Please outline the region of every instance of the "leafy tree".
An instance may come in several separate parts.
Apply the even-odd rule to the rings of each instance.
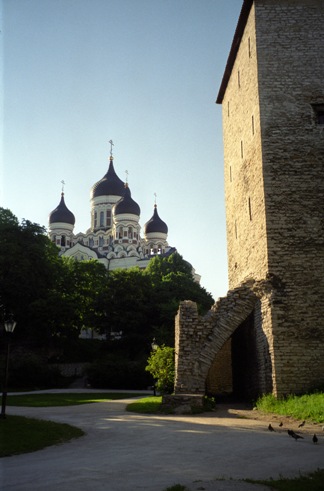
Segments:
[[[163,345],[161,346],[156,346],[152,351],[147,361],[147,365],[145,369],[147,371],[152,375],[155,381],[155,385],[157,390],[163,394],[166,393],[172,393],[174,388],[175,367],[174,364],[174,348],[168,347]]]
[[[170,346],[174,345],[174,322],[175,316],[178,310],[180,301],[187,300],[191,300],[197,303],[198,307],[198,311],[201,315],[208,311],[214,302],[212,296],[194,280],[190,264],[182,258],[181,254],[175,253],[167,257],[157,256],[151,260],[145,272],[151,277],[153,287],[152,292],[152,304],[154,307],[151,312],[151,323],[154,328],[154,335],[160,343],[164,343]]]
[[[19,326],[16,335],[31,339],[37,339],[40,343],[49,333],[49,327],[46,322],[40,326],[41,319],[35,315],[35,310],[44,312],[45,306],[50,304],[49,298],[54,291],[61,272],[60,261],[57,248],[46,235],[43,227],[24,219],[21,224],[10,210],[0,208],[0,299],[2,322],[8,313],[12,313]]]

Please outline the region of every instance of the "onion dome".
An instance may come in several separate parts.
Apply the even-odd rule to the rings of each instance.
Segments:
[[[157,206],[155,203],[154,208],[154,212],[152,217],[144,226],[144,232],[146,235],[152,233],[160,233],[167,234],[168,232],[168,228],[165,222],[161,220],[161,219],[158,214],[157,210]]]
[[[124,192],[124,185],[123,181],[119,178],[115,172],[113,164],[113,159],[114,158],[110,157],[110,161],[109,168],[107,172],[101,180],[94,184],[91,190],[91,199],[101,196],[106,196],[110,195],[119,196],[123,196]]]
[[[75,224],[75,217],[74,215],[67,207],[64,200],[64,194],[62,191],[61,196],[61,200],[58,206],[50,213],[49,218],[49,222],[50,224],[59,222],[62,223],[67,223],[73,225]]]
[[[131,214],[139,216],[140,214],[140,208],[138,204],[132,199],[130,190],[127,184],[127,182],[124,191],[124,195],[116,204],[114,208],[114,215],[129,214]]]

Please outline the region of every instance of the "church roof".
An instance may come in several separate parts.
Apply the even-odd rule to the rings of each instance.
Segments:
[[[64,200],[64,194],[62,191],[61,196],[61,200],[58,206],[50,213],[49,218],[49,224],[58,222],[71,224],[74,225],[75,223],[75,217],[74,215],[67,207]]]
[[[114,169],[113,163],[113,159],[111,156],[110,160],[109,167],[107,172],[101,180],[94,184],[91,190],[91,198],[94,198],[100,196],[114,195],[115,196],[123,196],[124,192],[124,184],[122,180],[118,177]]]
[[[140,214],[140,208],[138,204],[132,199],[130,190],[127,184],[124,190],[124,195],[116,204],[114,208],[114,214],[116,215],[127,214],[131,214],[139,216]]]
[[[149,221],[144,225],[144,232],[145,234],[157,232],[167,234],[168,232],[168,228],[166,224],[159,216],[157,210],[157,206],[155,203],[154,207],[154,211],[153,215]]]

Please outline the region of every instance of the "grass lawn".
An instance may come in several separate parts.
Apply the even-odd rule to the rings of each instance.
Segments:
[[[162,396],[150,396],[140,399],[136,400],[136,401],[131,403],[126,406],[126,410],[130,412],[133,412],[147,414],[153,414],[159,412],[161,412]]]
[[[284,479],[263,481],[243,480],[254,484],[262,484],[269,487],[269,491],[273,490],[286,491],[323,491],[324,469],[322,469],[310,474],[293,479]],[[177,484],[167,488],[163,491],[188,491],[188,489],[185,485]],[[199,488],[203,490],[203,487]]]
[[[51,445],[63,443],[75,438],[81,437],[84,433],[81,429],[65,424],[54,423],[54,422],[16,416],[8,416],[4,419],[0,419],[0,457],[15,455],[35,451]]]
[[[33,394],[33,393],[17,395],[12,395],[8,394],[7,401],[7,406],[43,407],[76,405],[93,403],[136,397],[143,394],[125,393],[99,393],[51,393]]]
[[[265,395],[258,400],[256,405],[258,409],[264,412],[277,413],[275,414],[290,416],[296,419],[300,419],[318,423],[324,423],[324,393],[315,393],[299,396],[295,396],[293,395],[283,399],[277,399],[272,395]]]

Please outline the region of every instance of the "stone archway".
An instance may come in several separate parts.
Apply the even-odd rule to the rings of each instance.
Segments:
[[[245,320],[256,311],[260,312],[260,298],[264,296],[267,289],[271,293],[271,285],[266,281],[258,281],[251,280],[228,292],[227,296],[218,300],[206,316],[202,317],[198,315],[196,303],[189,301],[181,302],[176,319],[175,360],[175,379],[174,396],[180,396],[186,394],[204,395],[207,375],[217,355],[228,340],[239,327],[243,325]],[[264,335],[259,337],[264,344],[262,348],[264,354],[267,344]],[[257,328],[262,331],[261,325]]]

